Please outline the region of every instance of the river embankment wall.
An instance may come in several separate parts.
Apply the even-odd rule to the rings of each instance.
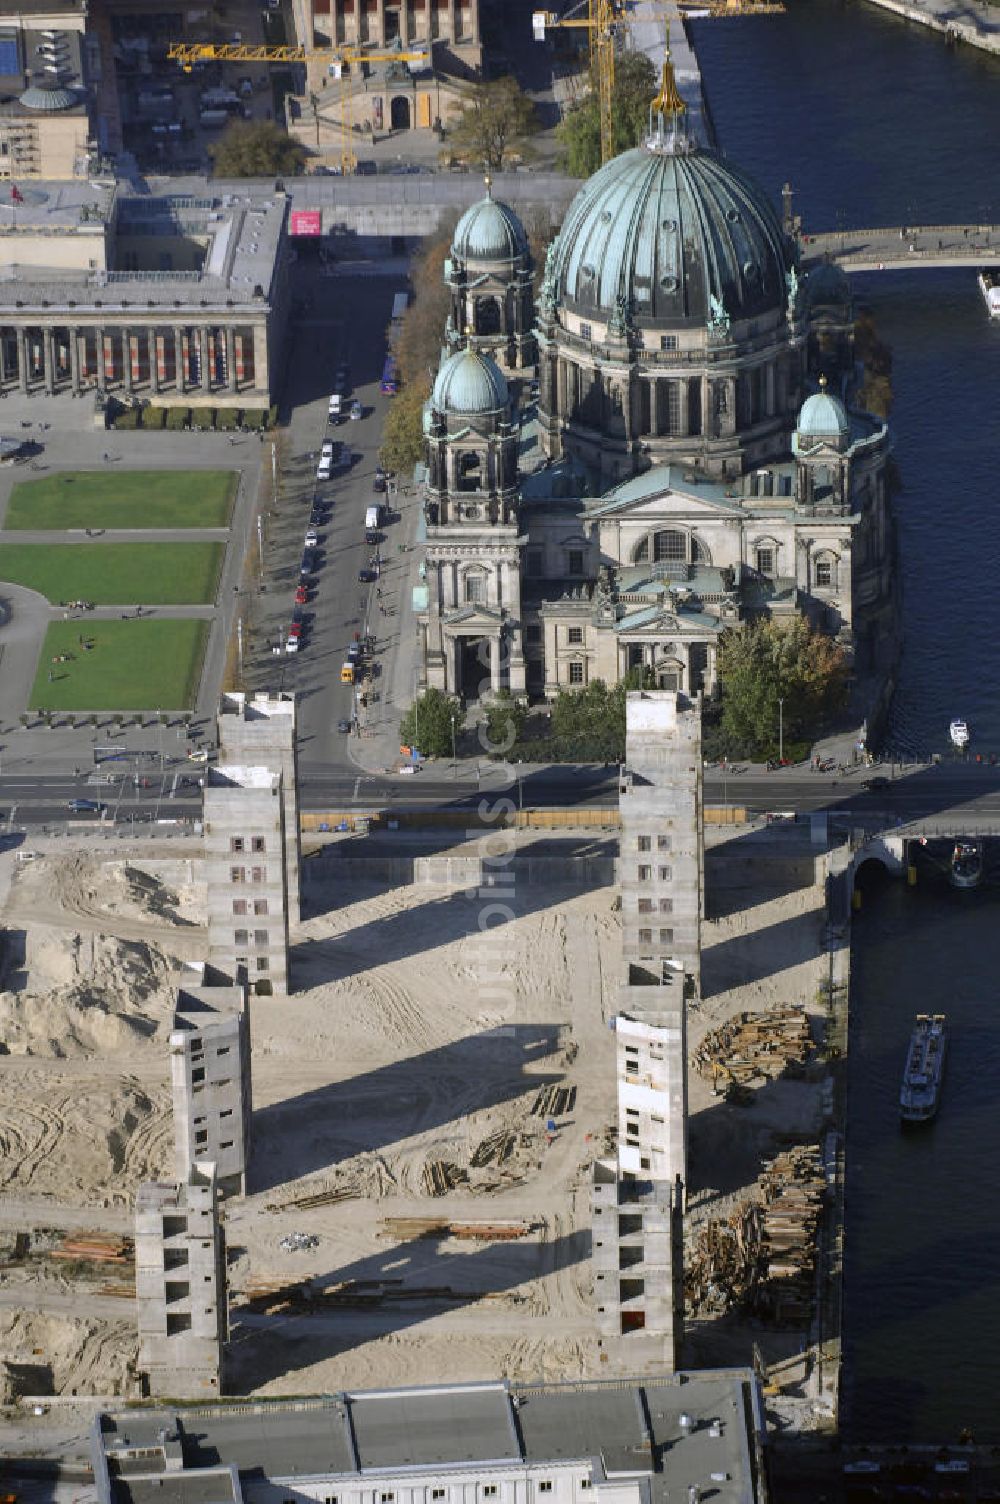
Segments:
[[[952,44],[957,40],[1000,57],[1000,15],[985,0],[979,5],[967,4],[957,7],[949,0],[885,0],[867,0],[867,2],[911,22],[942,33]]]

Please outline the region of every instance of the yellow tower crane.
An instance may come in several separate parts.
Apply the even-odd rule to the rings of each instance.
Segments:
[[[310,50],[298,45],[219,44],[192,42],[175,42],[168,45],[168,59],[177,61],[185,72],[190,72],[196,63],[208,61],[281,63],[304,62],[313,57],[328,57],[335,76],[340,82],[341,134],[341,166],[345,173],[353,171],[357,161],[352,147],[353,127],[353,105],[351,91],[344,79],[344,68],[360,63],[415,62],[430,63],[431,55],[428,49],[412,51],[394,50],[375,51],[342,47],[338,48]]]
[[[589,30],[591,71],[599,95],[601,152],[602,165],[614,155],[613,134],[613,100],[616,42],[621,26],[630,24],[623,0],[588,0],[587,18],[574,16],[558,17],[551,11],[535,11],[532,17],[533,32],[536,40],[544,40],[547,29],[584,28]],[[669,43],[669,20],[674,15],[688,19],[784,13],[785,7],[781,0],[667,0],[660,13],[667,23]]]

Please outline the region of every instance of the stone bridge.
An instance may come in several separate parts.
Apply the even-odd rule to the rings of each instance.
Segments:
[[[1000,225],[978,224],[873,228],[799,235],[802,263],[805,270],[828,258],[847,271],[914,270],[929,266],[978,268],[992,264],[1000,266]]]

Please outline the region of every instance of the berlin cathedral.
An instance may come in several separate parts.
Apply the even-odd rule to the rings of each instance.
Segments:
[[[656,113],[646,142],[611,159],[580,187],[548,252],[537,298],[527,236],[516,214],[489,193],[461,216],[444,270],[452,301],[442,361],[423,415],[426,455],[421,577],[414,601],[421,639],[420,684],[471,698],[503,691],[535,700],[644,667],[658,688],[713,694],[719,634],[743,622],[801,614],[843,644],[857,673],[878,674],[894,633],[894,539],[887,476],[891,444],[886,423],[849,405],[854,376],[852,297],[845,275],[831,264],[799,272],[796,243],[765,194],[747,175],[685,136],[680,113]]]

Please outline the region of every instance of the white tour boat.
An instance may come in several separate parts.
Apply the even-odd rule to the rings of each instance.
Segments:
[[[950,724],[949,733],[952,744],[958,749],[963,749],[969,744],[969,729],[967,723],[961,719],[955,719]]]
[[[992,269],[985,269],[979,272],[977,280],[989,314],[991,318],[1000,319],[1000,272]]]

